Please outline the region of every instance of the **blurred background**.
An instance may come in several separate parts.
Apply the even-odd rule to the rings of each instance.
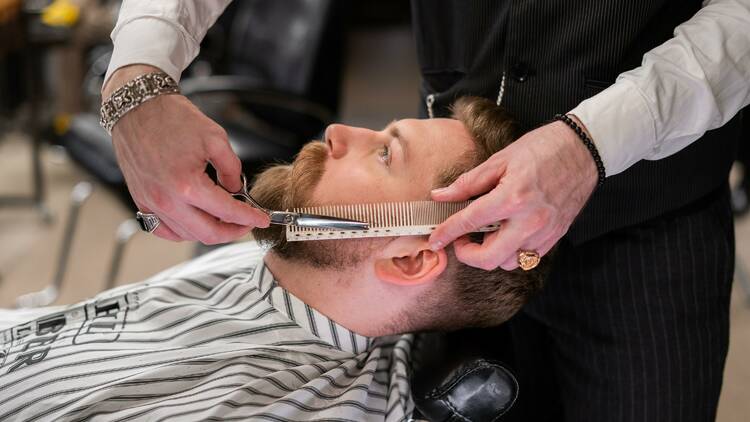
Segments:
[[[135,282],[204,251],[199,245],[167,242],[140,232],[132,218],[135,210],[114,159],[109,137],[98,125],[99,92],[112,50],[109,35],[116,21],[119,0],[0,0],[0,307],[73,303],[116,285]],[[181,88],[201,109],[225,127],[248,175],[269,162],[291,158],[301,143],[318,135],[327,124],[335,121],[377,129],[394,119],[417,116],[419,76],[407,2],[398,0],[357,2],[244,0],[234,2],[207,35],[199,56],[182,77]],[[741,162],[732,173],[733,203],[736,212],[737,266],[732,302],[730,347],[718,417],[721,422],[746,421],[750,408],[746,392],[750,383],[750,285],[745,269],[750,268],[750,219],[745,218],[748,208],[748,187]]]

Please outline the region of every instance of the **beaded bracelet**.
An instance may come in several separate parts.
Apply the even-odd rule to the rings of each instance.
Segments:
[[[554,120],[558,120],[561,121],[571,128],[578,136],[591,154],[597,168],[598,178],[597,187],[602,185],[606,177],[606,173],[604,165],[601,159],[600,155],[593,142],[583,130],[583,129],[576,124],[568,115],[558,114],[554,116]]]

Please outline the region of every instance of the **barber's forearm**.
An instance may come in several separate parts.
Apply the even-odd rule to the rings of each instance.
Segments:
[[[200,43],[208,30],[232,0],[125,0],[121,8],[117,24],[112,33],[112,39],[114,43],[114,50],[105,79],[105,84],[116,70],[125,66],[136,64],[144,64],[159,68],[178,81],[182,72],[198,54]]]
[[[675,37],[647,53],[640,67],[621,74],[614,85],[597,95],[583,102],[572,111],[587,127],[596,144],[606,168],[608,176],[620,173],[641,159],[659,159],[675,153],[699,138],[705,132],[723,125],[744,106],[750,102],[750,0],[714,0],[705,2],[704,7],[692,18],[675,29]]]

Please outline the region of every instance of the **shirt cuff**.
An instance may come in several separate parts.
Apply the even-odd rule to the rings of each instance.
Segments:
[[[645,97],[641,94],[636,85],[626,79],[619,79],[616,83],[598,94],[582,102],[570,112],[582,122],[588,131],[600,155],[606,171],[607,176],[618,174],[652,153],[659,151],[656,141],[655,122]]]
[[[113,71],[125,66],[135,64],[145,64],[159,68],[178,82],[182,72],[198,53],[198,46],[191,44],[177,27],[157,17],[141,17],[119,25],[112,33],[114,48],[104,82],[105,86]]]

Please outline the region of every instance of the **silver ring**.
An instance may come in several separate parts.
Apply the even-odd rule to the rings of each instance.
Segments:
[[[136,214],[136,218],[142,230],[148,233],[152,233],[160,224],[160,220],[156,214],[150,213],[143,213],[139,211]]]

